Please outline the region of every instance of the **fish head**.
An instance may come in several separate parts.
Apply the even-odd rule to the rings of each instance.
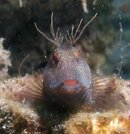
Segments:
[[[92,100],[91,78],[91,72],[89,67],[81,51],[78,47],[71,45],[65,44],[55,49],[50,58],[50,60],[44,69],[43,74],[44,78],[45,96],[48,99],[59,104],[60,103],[63,105],[68,105],[72,106],[77,105],[77,106],[87,102],[90,103]]]

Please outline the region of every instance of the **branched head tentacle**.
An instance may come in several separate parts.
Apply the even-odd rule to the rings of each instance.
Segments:
[[[51,33],[54,39],[54,40],[50,38],[37,27],[36,23],[34,23],[35,26],[38,32],[43,35],[46,39],[54,44],[58,47],[63,43],[64,37],[66,41],[66,42],[72,45],[76,43],[79,39],[83,33],[86,27],[96,18],[97,14],[97,13],[90,19],[88,23],[84,25],[84,26],[78,35],[78,32],[79,30],[83,21],[83,19],[81,19],[77,28],[76,30],[73,24],[71,28],[71,32],[69,33],[68,29],[67,32],[65,36],[62,36],[61,32],[60,34],[60,29],[58,26],[56,33],[55,33],[53,21],[53,13],[52,11],[51,18],[51,27],[50,27],[51,29]],[[75,30],[75,34],[74,32]]]
[[[72,43],[69,38],[67,34],[65,35],[65,39],[68,44],[72,44]]]
[[[73,39],[70,34],[68,30],[67,31],[67,35],[69,39],[69,43],[72,44],[73,43]]]
[[[56,38],[58,38],[60,29],[58,26],[56,33]]]
[[[57,47],[60,46],[63,40],[63,38],[60,32],[58,31],[61,29],[58,28],[56,32],[56,34],[54,30],[53,19],[53,13],[52,11],[51,18],[51,33],[54,39],[54,40],[50,38],[43,32],[38,28],[36,23],[34,23],[35,26],[38,32],[42,35],[49,41],[56,45]]]
[[[49,41],[56,45],[57,46],[60,44],[54,40],[53,40],[50,38],[38,28],[36,23],[34,23],[35,26],[37,31],[42,35]]]
[[[62,44],[64,39],[64,37],[62,35],[60,42],[60,44]]]
[[[75,29],[74,25],[73,24],[71,28],[71,32],[70,34],[68,30],[67,29],[67,33],[65,37],[66,41],[70,44],[75,44],[79,39],[83,33],[86,27],[96,18],[97,14],[97,12],[89,21],[87,24],[86,23],[79,34],[78,33],[78,32],[80,28],[83,21],[83,19],[81,19],[78,26],[76,30]],[[74,32],[75,30],[75,34]],[[77,36],[77,34],[78,34],[78,35]]]
[[[72,25],[71,30],[71,36],[74,41],[74,27],[75,29],[74,25]]]
[[[85,25],[79,34],[73,42],[74,45],[79,39],[88,25],[96,18],[97,14],[97,13],[88,21],[87,25],[86,23]],[[80,26],[82,22],[83,21],[80,21],[79,26],[77,27],[81,27]],[[76,28],[78,29],[75,31],[79,32],[77,30],[80,28]],[[76,33],[76,34],[77,34],[78,33]]]
[[[53,18],[53,13],[52,11],[51,18],[51,26],[50,30],[51,28],[51,33],[55,41],[56,39],[56,37],[54,29]]]
[[[51,18],[51,33],[54,39],[59,45],[57,46],[60,46],[63,40],[63,37],[60,32],[60,28],[58,27],[56,32],[55,34],[54,26],[53,17],[53,13],[52,11]]]
[[[74,35],[74,38],[76,38],[78,32],[81,25],[83,21],[83,19],[81,19],[78,26]]]

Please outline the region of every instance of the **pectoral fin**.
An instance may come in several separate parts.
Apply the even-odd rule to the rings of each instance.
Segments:
[[[21,92],[23,93],[21,93],[25,100],[34,101],[43,100],[43,91],[44,87],[43,84],[43,80],[42,75],[38,74],[40,73],[35,73],[37,74],[32,74],[34,75],[30,76],[31,77],[29,81],[25,86],[26,88]]]

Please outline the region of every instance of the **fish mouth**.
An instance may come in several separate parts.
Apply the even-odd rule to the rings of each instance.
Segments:
[[[82,84],[77,81],[78,80],[73,80],[71,79],[69,80],[65,80],[59,87],[54,90],[54,93],[57,100],[62,102],[70,104],[72,103],[72,106],[75,102],[76,105],[82,102],[82,104],[85,100],[85,97],[87,93],[86,90],[86,88],[85,87],[81,85]]]
[[[67,95],[74,95],[80,93],[82,89],[81,87],[82,87],[80,83],[76,80],[72,79],[68,80],[66,80],[57,88],[58,89],[54,91],[58,92],[56,93],[62,95],[60,96]]]

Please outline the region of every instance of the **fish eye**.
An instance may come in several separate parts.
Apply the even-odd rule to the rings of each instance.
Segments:
[[[52,63],[54,64],[58,64],[59,60],[59,56],[55,51],[52,55],[51,60],[52,58]]]

